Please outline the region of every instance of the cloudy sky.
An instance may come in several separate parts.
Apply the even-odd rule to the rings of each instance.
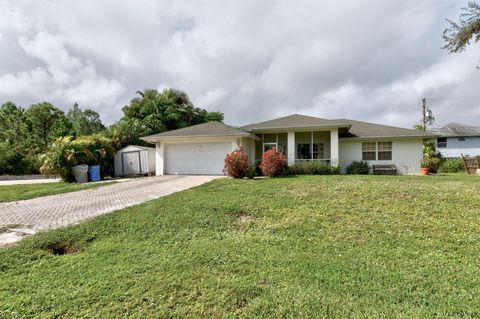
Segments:
[[[108,125],[120,118],[122,107],[140,90],[147,88],[174,88],[186,91],[196,106],[225,113],[227,123],[239,125],[294,113],[298,113],[328,118],[348,118],[410,127],[419,120],[421,97],[435,98],[429,102],[439,125],[452,121],[480,125],[480,100],[479,96],[480,71],[474,67],[480,64],[480,44],[473,45],[461,54],[446,54],[440,34],[446,26],[445,18],[457,19],[467,1],[409,0],[325,0],[279,1],[271,0],[206,0],[178,1],[85,0],[39,1],[5,0],[0,2],[0,103],[10,100],[24,107],[40,101],[48,101],[66,111],[74,102],[97,110]]]

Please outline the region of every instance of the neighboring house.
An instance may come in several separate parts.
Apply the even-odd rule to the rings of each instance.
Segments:
[[[437,140],[437,148],[444,158],[459,158],[462,154],[466,156],[475,156],[480,155],[480,127],[475,127],[471,125],[467,125],[455,123],[451,123],[439,128],[433,128],[429,131],[438,135]]]
[[[399,174],[418,174],[423,154],[423,139],[435,137],[434,134],[414,130],[345,119],[331,120],[295,114],[288,116],[237,128],[218,122],[210,122],[145,137],[142,139],[156,145],[156,174],[222,174],[225,156],[240,145],[242,145],[251,163],[262,158],[263,152],[274,147],[286,155],[289,164],[300,162],[317,161],[341,167],[343,172],[354,161],[365,161],[371,164],[394,164]]]

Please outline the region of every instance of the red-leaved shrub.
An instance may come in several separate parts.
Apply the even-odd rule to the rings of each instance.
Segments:
[[[278,153],[275,149],[271,149],[263,153],[262,160],[260,166],[261,172],[262,170],[263,175],[271,177],[279,174],[285,167],[287,163],[284,153]]]
[[[226,174],[234,178],[242,178],[246,176],[248,167],[248,155],[244,151],[242,146],[239,146],[236,150],[226,156],[224,163],[224,170]]]

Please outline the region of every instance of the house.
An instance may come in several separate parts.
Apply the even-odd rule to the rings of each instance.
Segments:
[[[261,158],[264,151],[275,148],[285,154],[289,164],[312,161],[317,161],[336,166],[340,166],[343,172],[354,161],[365,161],[371,164],[394,164],[399,174],[418,174],[423,154],[423,139],[436,137],[431,133],[402,128],[344,119],[332,120],[295,114],[241,127],[233,127],[220,122],[210,122],[144,137],[142,139],[156,145],[156,174],[222,174],[226,154],[242,145],[251,163]]]
[[[429,131],[438,135],[437,140],[437,148],[444,158],[460,158],[462,154],[466,156],[475,156],[480,155],[480,127],[476,127],[471,125],[467,125],[456,123],[451,123],[439,128],[433,128]]]

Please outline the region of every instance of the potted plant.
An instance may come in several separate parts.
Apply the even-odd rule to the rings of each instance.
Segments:
[[[424,159],[421,163],[420,171],[420,175],[428,175],[430,171],[430,162],[429,164],[428,160]]]

